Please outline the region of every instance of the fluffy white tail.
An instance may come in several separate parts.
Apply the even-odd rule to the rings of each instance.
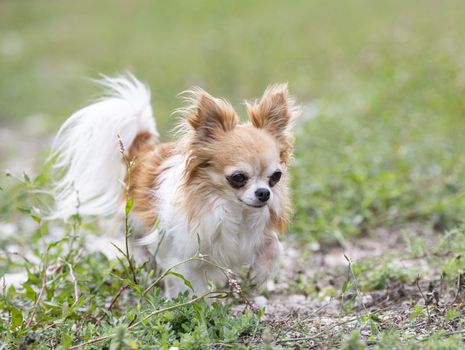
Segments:
[[[121,205],[123,183],[126,169],[123,160],[119,140],[120,139],[126,149],[130,147],[138,134],[145,131],[158,136],[150,102],[150,90],[132,75],[128,75],[114,78],[104,77],[98,83],[105,88],[105,94],[103,98],[73,114],[61,127],[55,139],[52,155],[56,160],[54,167],[57,171],[59,178],[55,185],[56,193],[56,207],[50,217],[54,218],[66,218],[74,214],[102,216],[115,214]]]

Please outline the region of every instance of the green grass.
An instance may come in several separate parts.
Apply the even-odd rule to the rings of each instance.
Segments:
[[[37,2],[1,1],[0,6],[0,128],[18,129],[35,114],[41,117],[51,134],[69,114],[99,94],[89,79],[130,69],[152,87],[155,115],[166,140],[174,119],[170,113],[181,104],[176,94],[196,84],[215,94],[230,99],[243,116],[242,99],[258,97],[269,83],[288,81],[291,91],[306,108],[296,128],[296,153],[292,171],[294,216],[290,230],[301,242],[340,243],[369,235],[381,228],[388,233],[402,231],[406,252],[396,252],[371,260],[363,260],[353,265],[361,294],[385,289],[395,279],[412,286],[418,273],[427,278],[428,272],[414,268],[402,268],[392,263],[402,255],[421,258],[451,286],[464,271],[463,248],[465,205],[465,42],[464,2],[457,0],[438,2],[352,0],[348,1],[191,1],[95,1],[63,2],[50,0]],[[232,316],[228,306],[207,307],[203,302],[178,308],[127,331],[135,312],[140,317],[164,304],[156,289],[149,299],[142,298],[136,285],[125,291],[112,312],[107,311],[108,304],[129,277],[125,261],[109,261],[99,254],[78,253],[83,246],[79,239],[69,248],[73,228],[57,224],[67,239],[56,244],[46,257],[42,236],[57,229],[37,221],[44,197],[35,190],[46,188],[52,172],[45,167],[37,169],[38,177],[31,180],[0,176],[0,223],[14,225],[15,234],[6,236],[0,231],[0,250],[31,249],[40,266],[6,254],[0,257],[0,274],[29,270],[29,281],[21,288],[8,290],[0,302],[0,344],[15,348],[29,344],[30,348],[73,344],[106,334],[113,335],[106,343],[112,350],[157,343],[161,348],[177,344],[182,348],[208,348],[209,343],[229,342],[240,336],[245,347],[253,347],[265,327],[257,315]],[[358,320],[350,338],[341,333],[334,337],[335,345],[353,349],[369,346],[388,349],[400,344],[406,348],[436,348],[445,339],[439,328],[429,329],[433,336],[420,344],[391,323],[379,325],[380,333],[360,337],[375,321],[365,314],[365,320]],[[48,275],[46,293],[35,307],[34,303],[41,288],[42,267],[59,266],[57,273]],[[14,153],[15,145],[0,146],[12,154],[0,153],[0,165],[7,168],[12,158],[26,155]],[[329,295],[354,294],[355,284],[340,286],[327,286]],[[314,293],[314,280],[290,284],[294,291]],[[460,347],[460,335],[446,333],[448,339],[443,348]],[[74,269],[81,296],[76,302],[69,268]],[[407,311],[424,321],[426,310],[412,308]],[[149,283],[149,273],[141,268],[137,270],[143,283]],[[355,310],[357,300],[350,299],[344,310]],[[419,231],[435,231],[429,243]],[[104,314],[100,327],[89,325]],[[86,224],[80,229],[96,230]],[[272,338],[267,346],[280,340]],[[33,313],[33,322],[26,326]]]
[[[417,60],[425,53],[417,51],[406,57],[392,57],[388,54],[380,59],[377,65],[377,81],[366,81],[355,85],[353,92],[348,93],[336,103],[321,102],[320,108],[314,120],[300,127],[297,148],[294,184],[296,209],[295,230],[305,234],[312,232],[316,238],[334,238],[369,231],[378,226],[399,226],[412,221],[427,222],[440,230],[453,227],[463,220],[464,207],[465,149],[464,139],[465,91],[464,85],[459,81],[460,63],[442,53],[437,53],[426,62]]]

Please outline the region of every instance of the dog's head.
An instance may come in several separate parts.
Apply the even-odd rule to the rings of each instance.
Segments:
[[[274,85],[267,89],[260,100],[246,105],[250,121],[240,125],[237,114],[228,102],[213,97],[201,89],[196,89],[191,93],[190,104],[183,122],[186,130],[186,145],[189,158],[185,176],[186,184],[193,184],[203,189],[197,200],[202,201],[202,195],[220,195],[226,199],[257,210],[264,207],[279,208],[286,189],[287,165],[292,154],[293,140],[291,129],[296,110],[285,85]]]

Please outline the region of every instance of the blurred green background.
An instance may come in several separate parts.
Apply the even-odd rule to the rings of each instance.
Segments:
[[[88,80],[102,73],[110,75],[129,69],[152,88],[154,109],[161,132],[166,132],[173,124],[172,111],[181,104],[176,94],[193,85],[199,85],[215,95],[229,98],[241,114],[243,98],[257,98],[269,83],[288,81],[292,92],[305,107],[303,117],[297,127],[297,147],[293,173],[295,212],[292,229],[307,239],[334,239],[369,232],[380,227],[396,228],[419,222],[441,231],[463,220],[465,165],[464,153],[465,111],[465,1],[437,1],[260,1],[4,1],[0,3],[0,126],[4,136],[25,128],[44,130],[40,137],[51,134],[66,117],[98,95],[98,89]],[[15,149],[15,137],[1,140],[0,164],[7,166]]]
[[[28,115],[41,113],[58,122],[91,98],[95,92],[92,85],[84,78],[94,78],[100,73],[111,74],[131,69],[152,87],[157,116],[162,123],[177,105],[176,94],[194,84],[201,85],[216,95],[226,96],[236,103],[259,95],[268,83],[288,81],[293,92],[304,102],[316,99],[333,99],[357,89],[360,82],[372,82],[405,73],[407,65],[416,70],[418,61],[430,62],[428,76],[437,64],[447,64],[447,55],[463,55],[465,22],[462,17],[465,6],[461,1],[356,1],[40,1],[1,1],[0,6],[1,55],[0,118],[15,121]],[[391,65],[382,64],[389,58]]]

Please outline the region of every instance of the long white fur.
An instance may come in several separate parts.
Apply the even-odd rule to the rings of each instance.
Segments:
[[[152,113],[149,89],[132,75],[127,75],[114,78],[104,76],[98,83],[105,88],[105,94],[103,98],[73,114],[61,127],[56,137],[53,148],[52,157],[56,157],[55,168],[59,178],[55,185],[56,193],[56,206],[51,218],[66,218],[78,212],[83,215],[102,216],[115,214],[121,205],[121,193],[126,168],[123,161],[119,141],[119,137],[125,148],[129,147],[140,132],[147,131],[157,136],[156,125]]]

